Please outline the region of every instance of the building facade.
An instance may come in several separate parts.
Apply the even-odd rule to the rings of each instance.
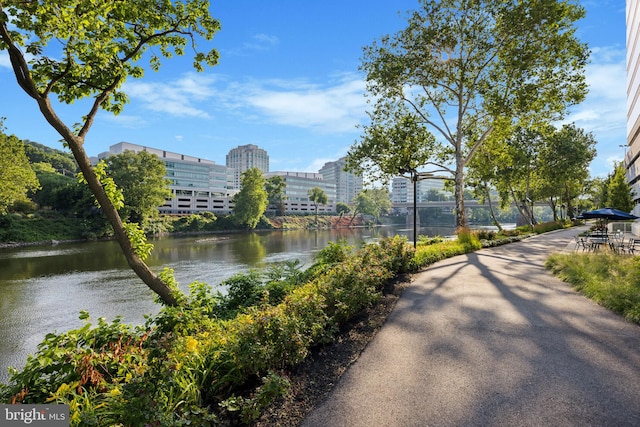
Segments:
[[[239,146],[229,151],[226,157],[226,167],[234,169],[233,188],[238,189],[240,188],[241,178],[241,174],[247,170],[256,167],[265,175],[269,170],[269,158],[266,150],[252,144]]]
[[[414,198],[412,181],[409,178],[397,177],[392,180],[391,191],[391,200],[392,204],[400,204],[413,203]],[[426,179],[420,180],[416,183],[416,202],[426,202],[433,198],[432,194],[441,195],[443,200],[447,196],[444,190],[444,181],[440,179]]]
[[[280,176],[284,179],[286,186],[284,192],[286,198],[285,203],[285,211],[291,213],[313,213],[317,210],[315,204],[309,200],[308,191],[315,187],[321,188],[327,196],[328,200],[327,204],[318,206],[317,213],[331,213],[335,212],[336,198],[336,187],[333,183],[324,181],[322,174],[317,173],[276,171],[276,172],[265,173],[266,179],[275,176]]]
[[[640,202],[640,2],[627,0],[626,5],[626,64],[627,86],[627,148],[624,162],[626,167],[628,181],[635,193],[636,203]],[[635,216],[640,216],[640,205],[636,204],[632,212]]]
[[[170,188],[173,194],[173,198],[167,200],[165,204],[159,208],[160,213],[169,214],[188,214],[199,211],[208,211],[224,213],[231,211],[232,207],[230,200],[234,175],[234,171],[226,166],[218,165],[212,161],[186,155],[134,144],[126,142],[121,142],[110,147],[108,152],[104,152],[98,155],[97,160],[128,151],[136,152],[145,151],[158,156],[165,163],[166,171],[165,177],[171,181]]]
[[[350,204],[354,200],[356,195],[363,189],[363,178],[344,170],[346,163],[346,158],[344,157],[335,161],[326,163],[319,171],[325,182],[334,184],[336,188],[336,197],[335,201]]]

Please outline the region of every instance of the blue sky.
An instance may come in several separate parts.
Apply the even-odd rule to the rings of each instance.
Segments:
[[[125,89],[132,100],[118,117],[101,110],[84,144],[88,155],[96,155],[117,142],[124,141],[204,158],[223,164],[229,150],[239,145],[256,144],[269,152],[271,170],[316,172],[324,163],[342,157],[361,134],[356,125],[367,122],[363,77],[359,72],[363,47],[386,34],[392,34],[404,27],[406,11],[418,8],[417,0],[327,0],[322,2],[235,0],[212,0],[211,14],[221,21],[222,30],[202,48],[215,47],[221,55],[219,64],[200,73],[194,72],[189,57],[175,58],[165,62],[159,72],[148,71],[143,79],[127,81]],[[621,0],[582,1],[588,17],[578,22],[578,37],[592,49],[591,62],[586,69],[590,93],[585,102],[574,108],[567,120],[595,134],[598,154],[591,167],[591,175],[604,176],[612,170],[613,162],[622,160],[626,138],[625,3]],[[59,137],[41,116],[35,103],[16,85],[6,53],[0,51],[0,114],[9,133],[56,148],[62,148]],[[71,126],[86,112],[86,103],[58,106],[58,114]]]

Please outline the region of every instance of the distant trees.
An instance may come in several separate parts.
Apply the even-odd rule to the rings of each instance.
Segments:
[[[43,145],[36,142],[25,140],[25,151],[30,163],[32,164],[39,163],[48,163],[57,172],[63,175],[74,176],[78,168],[72,154]]]
[[[167,198],[171,198],[170,182],[166,177],[166,169],[165,164],[157,155],[144,151],[137,152],[127,151],[120,154],[110,156],[105,159],[107,176],[111,177],[122,191],[124,198],[124,206],[119,210],[122,220],[143,225],[150,219],[158,216],[158,207],[164,204]]]
[[[635,205],[634,201],[635,193],[629,185],[625,175],[625,169],[623,164],[617,164],[613,174],[609,179],[607,187],[607,196],[606,207],[609,207],[621,210],[625,212],[631,212]]]
[[[407,27],[391,37],[387,35],[365,48],[361,69],[366,75],[367,90],[372,100],[373,109],[369,113],[372,124],[365,126],[361,143],[350,152],[348,164],[356,169],[359,158],[369,159],[387,175],[412,173],[422,167],[428,168],[428,172],[446,171],[455,181],[456,226],[466,226],[464,198],[466,168],[487,139],[492,136],[497,137],[514,124],[533,129],[561,118],[568,107],[582,101],[587,91],[584,72],[589,52],[587,46],[576,39],[574,23],[585,15],[585,9],[574,2],[561,1],[513,2],[490,0],[463,2],[456,0],[421,0],[419,10],[410,14]],[[415,151],[422,151],[424,141],[433,141],[428,160],[412,163],[406,159],[415,159],[393,142],[404,144],[403,132],[413,141]],[[387,148],[377,144],[389,156],[398,153],[395,170],[381,166],[390,163],[377,161],[382,155],[365,148],[371,142],[388,140]],[[439,137],[426,136],[432,132]]]
[[[251,229],[255,228],[266,210],[268,203],[268,194],[265,188],[266,180],[260,170],[254,167],[249,169],[242,173],[241,178],[241,190],[233,197],[235,219],[238,224],[246,228]]]
[[[23,142],[14,135],[5,135],[1,119],[0,121],[0,214],[6,214],[11,206],[19,202],[28,202],[27,193],[39,189],[39,182],[35,173],[31,167],[25,152],[25,148]]]
[[[324,191],[319,187],[314,187],[308,190],[308,194],[309,200],[313,202],[315,207],[315,213],[316,227],[318,223],[317,218],[318,209],[319,205],[325,205],[328,201],[328,197]]]
[[[376,223],[377,223],[382,215],[388,214],[392,206],[389,193],[385,188],[377,188],[375,189],[368,189],[360,191],[356,196],[354,203],[354,218],[357,213],[373,216]]]
[[[267,179],[265,186],[268,196],[269,206],[274,208],[276,215],[280,216],[284,215],[285,211],[285,203],[286,197],[284,193],[286,187],[286,183],[283,177],[277,175]]]

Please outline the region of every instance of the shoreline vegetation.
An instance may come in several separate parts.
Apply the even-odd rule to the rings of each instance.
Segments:
[[[264,217],[255,229],[249,230],[237,227],[229,218],[223,217],[211,219],[211,215],[203,215],[196,214],[184,216],[162,216],[150,222],[146,233],[151,237],[228,234],[253,231],[309,229],[352,228],[358,227],[371,226],[370,222],[365,221],[360,215],[355,218],[335,216],[318,216],[317,220],[312,216],[300,216]],[[23,215],[15,214],[9,218],[4,218],[4,223],[0,225],[0,248],[21,247],[65,243],[101,240],[113,240],[109,230],[90,229],[92,224],[88,224],[86,220],[81,218],[70,218],[51,213],[44,215],[39,214]]]
[[[302,272],[292,265],[275,266],[265,271],[240,274],[226,281],[228,293],[222,296],[203,283],[193,283],[178,307],[165,306],[143,326],[124,325],[117,319],[110,323],[101,318],[92,323],[89,313],[82,313],[84,327],[58,334],[48,334],[21,370],[11,370],[9,382],[0,385],[0,403],[60,403],[70,405],[71,425],[211,425],[296,425],[331,387],[348,366],[355,360],[383,322],[413,274],[441,259],[523,239],[531,235],[531,231],[523,229],[508,231],[507,235],[458,229],[457,239],[420,238],[416,250],[403,237],[387,238],[378,243],[354,248],[343,242],[332,243],[320,252],[312,266]],[[548,223],[537,226],[533,233],[545,232],[572,225],[561,223]],[[640,302],[636,301],[636,313],[640,312]],[[574,263],[553,270],[571,268]],[[170,271],[164,278],[170,281]]]

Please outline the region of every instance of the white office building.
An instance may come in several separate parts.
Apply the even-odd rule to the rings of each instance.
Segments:
[[[344,170],[346,163],[346,158],[344,157],[335,161],[326,163],[319,171],[325,182],[334,184],[336,188],[336,202],[340,202],[349,204],[352,203],[355,197],[363,188],[363,178]]]
[[[232,193],[234,170],[209,160],[125,142],[120,143],[110,146],[109,151],[99,154],[97,160],[103,159],[109,156],[120,154],[126,151],[131,151],[135,152],[146,151],[157,156],[164,161],[166,169],[166,176],[171,182],[170,187],[174,197],[166,201],[164,205],[159,208],[160,213],[169,214],[187,214],[200,211],[207,211],[223,213],[229,213],[233,207],[230,202],[230,197]]]
[[[289,213],[313,213],[317,210],[315,204],[309,200],[308,191],[314,187],[318,187],[324,191],[328,199],[328,204],[318,206],[317,213],[334,213],[336,202],[336,187],[333,183],[324,181],[323,175],[318,173],[277,171],[265,174],[266,178],[276,176],[280,176],[284,179],[286,186],[284,192],[286,198],[285,203],[285,211]]]
[[[391,198],[392,204],[400,204],[413,203],[414,199],[413,188],[413,184],[409,178],[397,177],[392,180],[391,193]],[[441,194],[443,198],[447,196],[444,190],[444,181],[440,179],[425,179],[417,182],[416,185],[416,202],[428,202],[429,194],[433,192]]]

